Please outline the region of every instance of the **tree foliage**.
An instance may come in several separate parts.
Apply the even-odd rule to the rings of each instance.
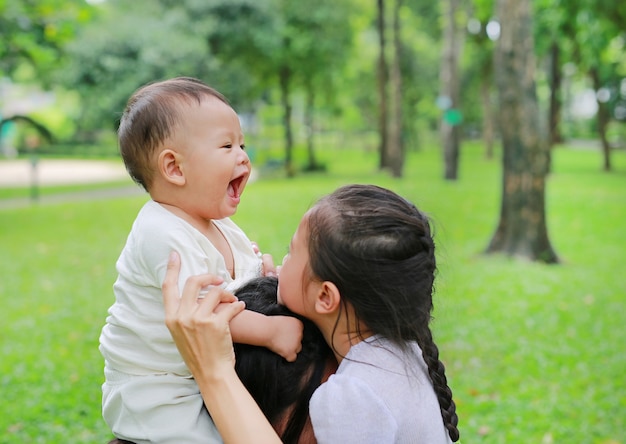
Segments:
[[[0,76],[14,77],[21,66],[28,65],[33,73],[27,80],[37,79],[45,85],[49,83],[48,73],[59,63],[63,55],[63,44],[74,39],[76,29],[89,21],[93,10],[82,0],[40,0],[35,2],[22,0],[0,0]]]
[[[235,1],[215,1],[209,7],[210,12],[216,16],[219,24],[210,34],[211,47],[216,56],[225,63],[238,59],[240,63],[254,68],[262,82],[262,86],[279,88],[282,108],[285,143],[285,168],[291,176],[294,172],[292,151],[294,143],[292,124],[293,91],[302,91],[307,97],[308,106],[313,107],[317,96],[331,100],[337,79],[343,69],[351,46],[352,30],[349,25],[350,1],[337,2],[330,0],[319,0],[313,9],[307,2],[293,2],[285,0],[269,0],[258,2],[240,0]],[[314,158],[310,154],[309,167],[313,169]],[[239,27],[242,19],[245,26]]]
[[[143,0],[131,2],[108,0],[99,18],[89,26],[81,29],[78,38],[67,45],[72,61],[63,72],[59,72],[59,81],[78,92],[82,99],[81,121],[83,130],[87,133],[103,128],[115,128],[126,101],[135,89],[146,83],[174,76],[189,75],[206,79],[217,69],[207,50],[206,42],[198,32],[201,25],[197,22],[190,26],[186,11],[180,7],[166,8],[158,2]]]
[[[79,93],[81,107],[76,117],[80,135],[91,138],[102,129],[112,130],[127,98],[140,84],[177,75],[193,75],[207,81],[225,94],[240,112],[254,112],[268,103],[282,107],[286,161],[292,162],[292,152],[306,139],[309,167],[317,166],[313,148],[316,133],[325,128],[376,132],[381,103],[376,88],[377,52],[376,3],[370,0],[321,0],[315,1],[253,0],[108,0],[94,4],[79,0],[0,0],[0,75],[20,81],[38,82],[44,88],[62,88]],[[608,124],[626,113],[626,98],[621,87],[626,71],[624,58],[626,3],[609,0],[535,0],[535,49],[540,67],[552,65],[559,76],[565,64],[577,66],[576,79],[585,78],[602,92],[596,129],[602,139]],[[400,106],[395,113],[401,120],[401,142],[409,150],[418,148],[426,133],[435,131],[442,114],[434,104],[442,89],[438,84],[443,24],[440,1],[406,0],[387,2],[386,27],[390,40],[394,5],[398,5],[396,23],[401,32],[396,49],[387,44],[386,54],[399,53]],[[467,35],[461,66],[462,134],[483,133],[487,147],[492,147],[495,131],[491,110],[493,41],[486,37],[485,24],[496,17],[492,0],[461,1],[459,29]],[[463,15],[481,20],[479,34],[466,34]],[[558,114],[560,88],[556,79],[551,86]]]

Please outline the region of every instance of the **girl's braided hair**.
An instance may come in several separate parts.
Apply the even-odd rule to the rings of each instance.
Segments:
[[[428,218],[411,203],[392,191],[373,185],[346,185],[320,200],[309,212],[308,224],[310,237],[308,241],[311,271],[315,279],[332,281],[338,288],[344,301],[350,303],[357,317],[375,334],[381,335],[405,350],[412,340],[419,345],[437,396],[444,424],[452,440],[458,442],[459,436],[456,408],[445,374],[445,367],[439,359],[439,351],[433,340],[429,324],[431,319],[433,284],[436,271],[435,248]]]

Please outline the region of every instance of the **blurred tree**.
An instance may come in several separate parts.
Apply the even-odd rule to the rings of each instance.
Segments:
[[[66,85],[76,87],[83,99],[81,129],[85,138],[92,138],[105,121],[114,127],[128,97],[138,86],[151,81],[179,75],[187,75],[201,78],[225,94],[238,111],[254,111],[255,103],[272,88],[280,90],[285,134],[285,162],[288,174],[294,174],[293,160],[292,97],[295,90],[306,95],[308,162],[306,169],[319,169],[313,150],[314,107],[317,100],[334,101],[336,79],[349,57],[352,34],[349,18],[352,3],[348,0],[336,4],[332,0],[317,1],[314,8],[307,2],[292,2],[281,0],[221,0],[201,1],[139,0],[132,2],[121,0],[109,0],[101,5],[103,12],[97,22],[82,30],[79,37],[68,46],[74,60],[61,77]]]
[[[376,26],[378,34],[378,50],[377,73],[378,97],[378,120],[379,144],[379,167],[382,169],[389,167],[388,152],[388,101],[387,97],[388,83],[388,68],[386,52],[387,41],[385,0],[377,0],[377,13]]]
[[[403,87],[401,67],[402,51],[401,25],[400,14],[402,6],[402,0],[394,0],[392,4],[393,8],[392,19],[392,45],[389,80],[389,95],[390,99],[389,116],[387,143],[387,157],[390,170],[393,177],[402,177],[403,167],[404,162],[403,129],[402,107],[403,103]]]
[[[293,104],[303,110],[307,152],[306,170],[320,168],[314,154],[314,136],[320,127],[316,119],[325,118],[323,125],[337,129],[348,126],[353,130],[369,131],[378,109],[375,92],[375,46],[371,45],[374,29],[375,8],[370,0],[316,1],[291,2],[284,0],[135,0],[109,0],[90,7],[99,13],[92,23],[76,23],[76,38],[70,39],[63,48],[68,51],[67,64],[50,79],[80,95],[80,109],[77,113],[79,141],[96,141],[104,129],[114,129],[128,97],[140,85],[163,78],[184,75],[199,77],[225,94],[238,111],[253,113],[278,93],[283,111],[283,126],[285,130],[285,155],[288,172],[293,173],[294,132],[291,127]],[[403,36],[393,40],[388,56],[397,54],[395,70],[397,106],[394,111],[400,121],[396,137],[402,145],[409,139],[417,147],[422,129],[431,130],[436,122],[435,94],[437,47],[437,5],[425,0],[403,0],[395,10],[396,30],[403,22]],[[353,52],[355,41],[358,49]]]
[[[493,63],[494,47],[493,42],[498,39],[491,29],[492,36],[487,31],[498,24],[493,18],[494,0],[474,0],[468,9],[467,31],[468,35],[467,44],[464,49],[465,62],[463,66],[464,75],[462,93],[463,110],[464,122],[468,122],[471,116],[475,114],[472,109],[477,91],[479,96],[479,105],[480,113],[479,117],[481,137],[485,148],[485,158],[489,159],[493,158],[496,130],[495,112]]]
[[[9,79],[14,83],[30,84],[37,88],[54,89],[53,73],[55,68],[61,65],[65,57],[63,49],[64,43],[73,39],[77,28],[90,20],[94,11],[84,0],[41,0],[37,1],[15,0],[11,1],[0,0],[0,78]],[[29,125],[18,125],[21,136],[27,133],[29,128],[34,129],[39,136],[50,144],[57,140],[48,127],[38,118],[31,115],[16,114],[0,106],[0,130],[3,125],[22,122]],[[0,88],[0,105],[3,101],[2,92],[6,88]],[[29,148],[33,149],[39,144],[35,143]],[[1,115],[4,111],[8,115]]]
[[[503,253],[549,263],[559,262],[548,238],[545,208],[545,185],[548,163],[548,145],[540,136],[538,109],[535,81],[535,63],[530,0],[497,0],[497,14],[502,28],[496,49],[495,72],[500,101],[500,126],[502,134],[503,158],[502,197],[499,225],[487,249],[488,253]]]
[[[313,135],[316,124],[314,118],[317,103],[328,104],[334,102],[339,90],[339,85],[353,45],[353,31],[349,18],[355,13],[351,0],[344,0],[340,2],[329,0],[317,1],[313,8],[305,2],[287,2],[286,14],[288,25],[288,33],[293,44],[292,52],[286,61],[294,66],[295,81],[303,88],[305,96],[305,119],[307,158],[306,170],[313,171],[323,168],[315,160]]]
[[[456,180],[458,176],[458,168],[461,138],[460,96],[459,61],[461,55],[464,38],[464,34],[459,24],[462,13],[460,0],[446,0],[441,3],[443,10],[443,38],[440,71],[440,100],[443,110],[443,117],[440,126],[440,133],[444,162],[444,180]],[[466,21],[464,16],[462,21]]]
[[[283,113],[283,122],[285,142],[285,167],[288,176],[294,176],[293,153],[294,139],[292,125],[293,94],[295,90],[304,92],[307,134],[308,162],[304,169],[313,170],[320,168],[315,159],[313,145],[314,109],[317,95],[331,96],[335,90],[335,78],[343,69],[348,58],[352,37],[349,17],[352,10],[350,1],[317,0],[314,6],[307,2],[294,2],[286,0],[266,0],[261,2],[248,0],[213,0],[209,9],[217,19],[217,26],[212,29],[209,39],[213,52],[225,63],[238,59],[240,63],[253,67],[263,78],[267,86],[278,85]],[[255,17],[256,23],[241,24],[242,17]]]
[[[572,23],[571,30],[575,33],[569,35],[573,44],[573,59],[581,71],[587,73],[592,82],[596,95],[598,110],[596,115],[597,129],[602,146],[603,158],[603,168],[606,172],[611,170],[611,149],[607,134],[607,129],[612,116],[611,105],[615,104],[620,96],[619,87],[622,79],[626,78],[626,70],[624,66],[624,42],[626,38],[626,2],[616,2],[604,0],[578,0],[563,3],[569,10],[570,19]],[[621,51],[615,52],[610,50],[616,41],[622,47]]]
[[[623,52],[624,42],[626,38],[626,2],[616,2],[608,0],[537,0],[535,5],[539,13],[535,33],[537,40],[537,52],[539,56],[547,56],[550,62],[549,77],[551,91],[549,113],[550,142],[554,144],[563,140],[563,134],[560,128],[562,101],[560,96],[564,63],[573,63],[581,73],[590,79],[597,98],[596,128],[601,142],[603,155],[603,168],[607,171],[611,170],[611,149],[607,134],[607,128],[613,116],[615,107],[622,100],[626,100],[626,96],[621,97],[619,84],[626,75]],[[614,51],[615,46],[621,46],[621,51]]]
[[[139,86],[156,80],[183,75],[195,76],[215,85],[211,77],[218,68],[209,53],[205,39],[199,33],[201,29],[209,27],[211,23],[200,19],[190,22],[184,6],[167,7],[158,2],[150,0],[139,0],[131,2],[120,0],[109,0],[101,5],[102,10],[98,20],[80,29],[78,37],[66,46],[72,60],[62,72],[57,73],[59,82],[79,93],[81,98],[81,112],[77,119],[79,123],[79,140],[93,142],[101,128],[115,129],[128,98]]]
[[[426,133],[434,132],[439,127],[440,111],[437,107],[438,88],[442,32],[440,24],[440,7],[438,2],[422,0],[403,0],[403,7],[401,11],[402,26],[401,53],[402,91],[403,109],[402,136],[403,144],[407,150],[416,150],[428,138]]]
[[[64,43],[72,39],[78,26],[88,21],[91,17],[93,10],[89,5],[82,0],[40,0],[36,1],[16,0],[1,0],[0,5],[0,76],[13,78],[20,67],[28,64],[32,69],[32,76],[26,80],[34,80],[47,84],[50,80],[48,75],[61,59],[63,54],[62,48]]]
[[[437,39],[441,36],[438,21],[439,12],[437,3],[421,0],[393,1],[377,1],[376,6],[375,26],[377,38],[376,78],[377,90],[377,100],[368,101],[362,96],[367,92],[362,87],[354,91],[359,101],[374,104],[378,132],[379,168],[388,168],[395,177],[402,176],[406,147],[418,148],[421,130],[430,130],[430,124],[436,125],[435,107],[438,51]],[[370,114],[367,110],[363,110],[364,114]]]
[[[214,58],[213,62],[219,69],[217,74],[224,73],[225,77],[221,82],[224,93],[241,109],[252,112],[256,101],[272,87],[276,85],[276,68],[282,43],[280,28],[282,21],[273,0],[213,0],[207,1],[185,0],[191,22],[201,17],[210,20],[210,25],[197,30],[208,45],[209,51]],[[247,81],[241,84],[242,77],[248,77]],[[228,76],[234,81],[228,82]]]
[[[561,128],[561,118],[563,101],[561,92],[563,79],[562,70],[563,61],[571,52],[571,46],[568,35],[572,24],[567,10],[568,4],[563,4],[562,0],[537,0],[535,4],[536,16],[534,30],[536,51],[538,58],[547,58],[548,83],[550,90],[550,95],[548,109],[548,141],[550,146],[565,141]]]

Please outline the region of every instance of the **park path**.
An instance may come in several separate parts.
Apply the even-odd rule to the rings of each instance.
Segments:
[[[108,188],[69,192],[50,195],[38,196],[36,200],[29,196],[16,198],[0,199],[0,210],[27,207],[33,205],[41,205],[77,201],[144,195],[145,191],[131,181],[121,161],[81,160],[62,160],[50,159],[40,160],[34,168],[30,160],[0,160],[0,188],[21,187],[31,187],[35,181],[40,186],[84,184],[118,182],[118,185]],[[122,183],[128,181],[127,186]]]
[[[21,187],[31,187],[35,178],[38,186],[104,183],[118,183],[107,188],[86,190],[39,196],[35,199],[29,196],[14,198],[0,199],[0,210],[28,207],[34,205],[56,204],[66,202],[137,196],[143,195],[148,196],[142,188],[131,180],[121,160],[117,161],[87,160],[64,160],[46,159],[38,161],[35,174],[33,166],[29,160],[0,160],[0,188]],[[253,169],[248,184],[252,183],[257,177],[257,171]]]

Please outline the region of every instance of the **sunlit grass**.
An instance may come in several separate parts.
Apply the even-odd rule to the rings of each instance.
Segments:
[[[547,191],[548,221],[551,242],[563,263],[551,266],[482,255],[497,224],[500,190],[499,160],[484,160],[480,147],[470,144],[462,152],[460,178],[455,182],[445,182],[439,153],[433,150],[410,153],[404,179],[396,180],[376,171],[376,154],[343,150],[319,153],[328,168],[327,174],[300,175],[291,181],[274,174],[249,184],[235,219],[247,233],[279,261],[302,214],[322,195],[347,182],[376,183],[397,190],[429,213],[435,223],[439,265],[434,331],[458,406],[462,443],[561,443],[626,444],[626,376],[626,328],[626,279],[623,272],[626,261],[626,152],[614,152],[615,173],[600,172],[600,152],[556,149]],[[107,442],[111,436],[100,416],[100,385],[102,381],[102,360],[97,349],[99,332],[113,297],[111,287],[115,277],[115,262],[133,219],[146,197],[50,205],[0,211],[0,267],[2,271],[0,325],[2,403],[0,407],[0,442],[83,443]]]

